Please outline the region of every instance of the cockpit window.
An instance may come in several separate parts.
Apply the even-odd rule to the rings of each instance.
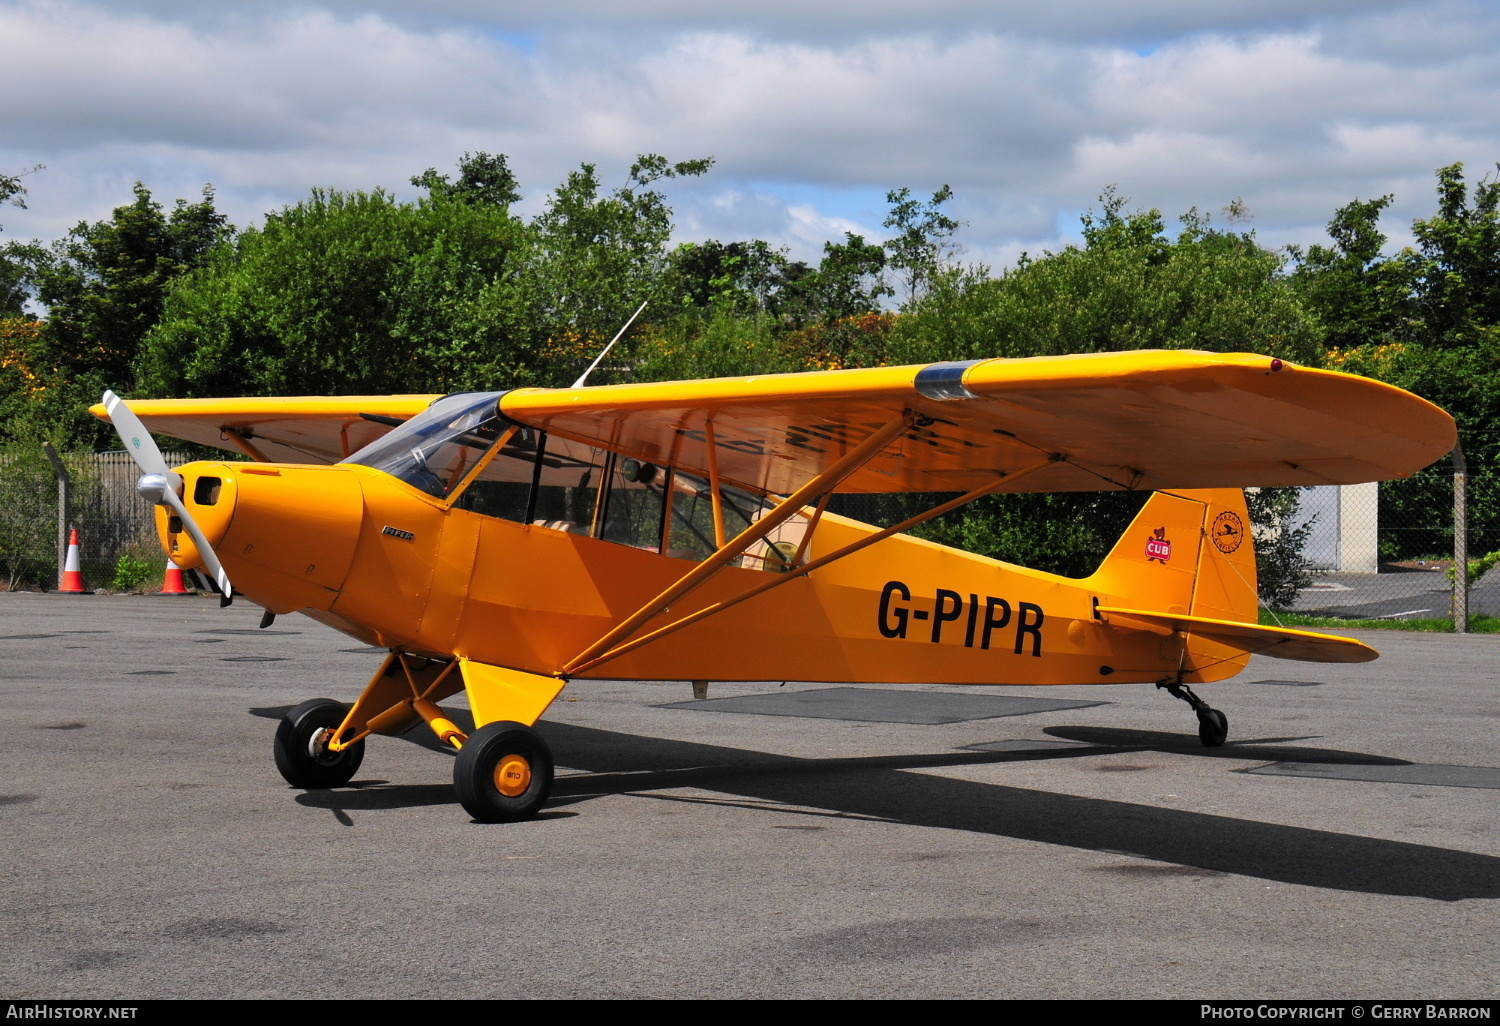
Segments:
[[[718,491],[722,525],[716,525],[713,488],[707,478],[549,434],[512,422],[497,411],[501,392],[449,395],[341,462],[378,468],[461,510],[561,532],[586,536],[699,562],[718,550],[718,534],[730,540],[765,516],[775,505],[774,497],[757,495],[726,483]],[[802,549],[809,511],[782,524],[733,561],[736,566],[789,571]]]
[[[447,498],[458,488],[509,423],[498,411],[499,392],[454,394],[439,400],[423,412],[341,462],[367,466],[384,471],[434,497]]]

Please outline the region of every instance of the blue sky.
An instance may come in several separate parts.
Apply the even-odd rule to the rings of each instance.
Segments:
[[[725,1],[487,0],[309,0],[225,0],[212,6],[186,0],[1,0],[0,170],[47,166],[27,179],[29,210],[5,210],[4,237],[50,239],[127,201],[138,178],[161,199],[194,198],[208,181],[231,220],[244,225],[318,187],[414,192],[406,180],[430,165],[450,170],[464,151],[505,152],[518,172],[529,212],[579,162],[596,163],[606,184],[619,181],[637,152],[717,159],[708,177],[672,187],[681,238],[765,238],[808,260],[848,230],[879,238],[886,190],[906,186],[922,196],[949,182],[966,258],[1003,268],[1023,250],[1055,249],[1077,236],[1077,216],[1111,183],[1138,208],[1159,207],[1170,222],[1191,206],[1212,213],[1241,198],[1266,244],[1315,243],[1334,210],[1349,199],[1395,193],[1386,228],[1399,246],[1412,219],[1432,212],[1434,168],[1461,160],[1476,179],[1500,162],[1500,5],[1462,0],[1139,0],[1135,2],[926,0]]]

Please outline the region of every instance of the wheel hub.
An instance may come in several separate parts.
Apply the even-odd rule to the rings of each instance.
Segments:
[[[335,731],[333,727],[323,727],[313,732],[309,739],[308,746],[308,754],[311,759],[321,763],[327,763],[337,759],[337,753],[328,751],[328,744],[333,738]]]
[[[530,786],[532,775],[530,764],[524,757],[517,755],[507,755],[500,760],[496,767],[494,775],[496,788],[507,797],[518,797],[524,794]]]

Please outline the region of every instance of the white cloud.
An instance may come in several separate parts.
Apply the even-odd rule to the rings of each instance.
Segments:
[[[768,38],[823,42],[895,35],[960,35],[974,33],[1005,33],[1089,42],[1166,38],[1199,32],[1222,30],[1253,31],[1305,25],[1316,21],[1402,8],[1403,0],[1134,0],[1130,4],[1089,0],[823,0],[814,4],[799,0],[609,0],[429,0],[325,0],[320,6],[347,15],[373,11],[401,24],[485,24],[499,31],[548,34],[576,31],[583,26],[605,33],[737,32]],[[190,19],[206,23],[299,10],[307,5],[301,0],[229,0],[209,6],[194,0],[103,0],[106,7],[178,20]]]
[[[430,165],[449,170],[464,150],[508,153],[532,210],[573,165],[592,161],[612,186],[637,152],[718,159],[706,180],[671,185],[681,215],[678,237],[765,238],[807,259],[847,229],[878,237],[883,190],[908,185],[919,195],[951,182],[970,258],[1002,264],[1019,252],[1060,245],[1072,212],[1091,206],[1104,184],[1173,216],[1191,206],[1210,211],[1243,196],[1266,241],[1315,241],[1335,208],[1353,197],[1398,192],[1392,224],[1431,211],[1431,170],[1462,159],[1476,176],[1500,157],[1500,65],[1492,59],[1500,12],[1477,3],[1339,0],[1318,3],[1156,0],[1130,6],[1082,0],[1059,3],[860,3],[608,3],[357,2],[200,4],[0,0],[0,34],[9,44],[0,72],[0,170],[50,165],[29,181],[31,210],[6,212],[7,237],[55,237],[78,220],[103,218],[141,178],[165,201],[215,183],[222,207],[240,224],[317,186],[412,191],[406,179]]]

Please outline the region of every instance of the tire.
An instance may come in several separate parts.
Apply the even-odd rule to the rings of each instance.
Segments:
[[[302,703],[285,714],[276,732],[274,750],[276,766],[283,777],[293,787],[315,789],[338,787],[348,783],[361,765],[364,754],[364,740],[360,741],[335,754],[323,749],[316,753],[313,748],[316,737],[324,729],[337,729],[349,711],[349,706],[326,699],[314,699]]]
[[[465,741],[455,760],[454,783],[460,803],[475,820],[486,823],[519,822],[532,818],[548,799],[553,781],[554,766],[550,749],[538,734],[530,728],[514,721],[500,721],[484,725]]]
[[[1210,708],[1199,714],[1199,729],[1200,739],[1205,747],[1221,747],[1227,738],[1228,730],[1227,716],[1219,710]]]

